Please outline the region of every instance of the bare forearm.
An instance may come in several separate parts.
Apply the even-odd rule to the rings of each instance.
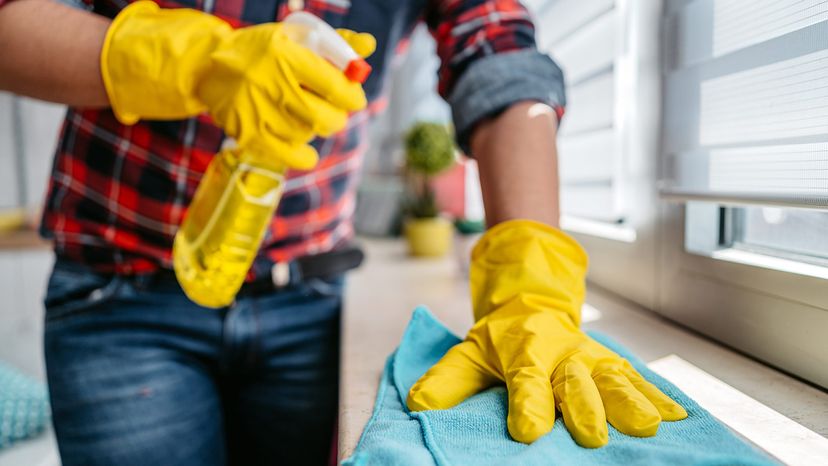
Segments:
[[[479,166],[480,178],[488,226],[512,219],[532,219],[558,228],[559,222],[559,188],[556,145],[557,118],[553,109],[546,105],[533,102],[522,102],[512,106],[496,118],[480,124],[472,134],[471,147]]]
[[[0,9],[0,89],[44,100],[78,106],[99,107],[108,105],[108,100],[101,77],[99,59],[102,45],[110,21],[104,17],[65,6],[50,0],[17,0]]]

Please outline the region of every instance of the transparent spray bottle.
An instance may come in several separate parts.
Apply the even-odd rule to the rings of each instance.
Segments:
[[[202,306],[216,308],[231,304],[242,285],[259,248],[282,194],[286,167],[279,162],[277,154],[259,155],[240,147],[223,150],[216,155],[208,167],[197,189],[184,219],[175,237],[173,248],[173,265],[177,279],[185,293],[191,300]],[[285,18],[286,31],[292,40],[305,46],[343,71],[349,79],[360,82],[365,80],[370,68],[332,27],[312,14],[304,12],[295,12]]]

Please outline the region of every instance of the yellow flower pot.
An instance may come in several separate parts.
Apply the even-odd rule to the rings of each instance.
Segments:
[[[450,221],[442,217],[436,217],[434,218],[410,218],[405,221],[404,228],[404,233],[408,243],[410,255],[420,257],[440,257],[445,255],[449,250],[452,242],[453,226]]]

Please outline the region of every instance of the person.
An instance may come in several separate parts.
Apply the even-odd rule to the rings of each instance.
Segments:
[[[533,22],[518,0],[283,0],[139,1],[87,0],[77,9],[47,0],[0,0],[0,89],[69,105],[54,161],[41,225],[42,235],[53,240],[56,260],[45,299],[45,352],[55,431],[64,465],[323,464],[328,458],[337,415],[339,322],[343,288],[342,275],[293,281],[283,288],[272,284],[271,269],[339,249],[354,235],[350,221],[366,124],[382,105],[383,81],[397,47],[422,19],[431,29],[440,59],[439,93],[450,103],[459,147],[478,160],[488,229],[473,252],[470,282],[476,323],[463,343],[456,346],[413,387],[406,400],[411,410],[449,408],[491,384],[505,382],[509,395],[508,431],[518,441],[529,443],[551,430],[557,408],[574,438],[583,446],[598,447],[607,442],[607,422],[628,435],[654,436],[660,422],[684,418],[684,410],[637,374],[628,363],[587,336],[578,325],[588,258],[578,244],[559,230],[556,130],[565,104],[563,76],[556,63],[536,49]],[[292,168],[284,196],[245,284],[232,307],[203,309],[186,299],[170,271],[172,240],[202,174],[227,137],[263,148]],[[293,10],[307,10],[334,26],[374,68],[363,87],[347,80],[337,68],[289,40],[279,22]]]

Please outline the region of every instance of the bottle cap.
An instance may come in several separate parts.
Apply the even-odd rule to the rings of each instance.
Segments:
[[[363,59],[356,59],[350,61],[344,71],[345,76],[352,81],[360,83],[364,83],[373,68]]]

